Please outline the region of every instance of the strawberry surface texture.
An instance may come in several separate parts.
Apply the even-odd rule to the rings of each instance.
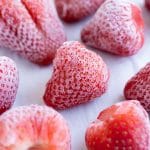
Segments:
[[[10,108],[13,104],[15,100],[18,88],[19,80],[19,75],[17,67],[14,61],[7,57],[3,56],[1,56],[0,59],[0,114],[1,114]]]
[[[21,106],[17,108],[14,108],[6,112],[0,116],[0,150],[70,150],[70,133],[66,122],[62,116],[57,112],[51,108],[45,106],[31,105],[29,106]]]
[[[49,0],[22,0],[18,1],[10,0],[1,0],[0,3],[0,46],[2,46],[8,48],[22,56],[35,63],[42,65],[48,64],[51,62],[55,55],[57,47],[58,49],[66,39],[65,33],[64,33],[62,25],[59,20],[57,15]]]
[[[55,0],[56,7],[58,14],[60,17],[62,19],[67,22],[73,22],[78,21],[94,13],[100,6],[103,2],[105,0]]]
[[[134,54],[138,52],[141,47],[143,46],[144,40],[144,22],[142,17],[141,10],[138,6],[129,0],[106,0],[101,6],[98,10],[95,15],[87,25],[82,29],[81,36],[83,42],[88,45],[98,49],[122,56],[129,56]]]
[[[87,49],[81,44],[79,42],[73,41],[69,41],[71,42],[65,42],[57,51],[57,53],[53,63],[53,74],[51,78],[47,84],[46,89],[44,96],[44,100],[46,104],[53,107],[57,109],[64,109],[83,103],[87,102],[102,95],[102,94],[106,92],[109,76],[109,72],[107,67],[102,58],[95,53]]]
[[[88,150],[149,150],[150,146],[150,123],[149,118],[147,113],[138,101],[137,101],[131,100],[133,101],[127,101],[118,103],[108,108],[101,112],[96,120],[87,128],[85,139]]]
[[[124,94],[126,99],[129,100],[135,99],[140,101],[140,102],[147,111],[148,112],[150,112],[150,63],[148,63],[145,67],[140,70],[137,74],[128,81],[124,89]]]

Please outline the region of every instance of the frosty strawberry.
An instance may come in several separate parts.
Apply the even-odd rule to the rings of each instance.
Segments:
[[[145,67],[140,70],[137,74],[128,81],[124,89],[124,94],[126,99],[129,100],[135,99],[140,101],[140,102],[147,111],[150,112],[150,63],[148,63]]]
[[[100,6],[103,2],[105,0],[55,0],[56,8],[57,8],[58,14],[64,21],[69,22],[77,21],[82,19],[87,16],[88,16],[96,11]]]
[[[87,102],[102,95],[102,94],[106,92],[109,76],[109,72],[106,65],[100,56],[99,56],[95,53],[91,51],[86,49],[83,45],[78,42],[74,41],[69,41],[71,42],[65,42],[57,51],[56,57],[55,58],[53,64],[54,69],[52,77],[47,84],[46,89],[44,96],[44,100],[47,105],[52,106],[57,109],[64,109],[83,103]]]
[[[127,56],[132,55],[138,52],[141,47],[143,46],[144,40],[144,24],[141,12],[141,10],[137,5],[132,2],[128,0],[106,0],[101,6],[98,10],[95,15],[91,20],[83,29],[81,33],[81,37],[84,43],[90,46],[97,48],[97,49],[106,51],[115,54],[122,56]]]
[[[56,49],[59,48],[66,39],[63,29],[62,25],[58,19],[58,18],[55,12],[51,6],[51,4],[49,0],[22,0],[18,1],[10,0],[2,0],[0,3],[0,46],[6,47],[11,49],[11,50],[16,52],[20,55],[26,58],[35,63],[45,65],[45,64],[49,64],[51,62],[55,55]]]
[[[4,112],[12,106],[15,100],[18,88],[19,80],[19,76],[17,67],[14,61],[7,57],[3,57],[5,56],[1,57],[0,58],[0,114]]]
[[[66,122],[62,116],[57,112],[51,108],[49,108],[45,106],[32,105],[30,106],[23,106],[9,110],[0,116],[0,150],[61,150],[69,150],[71,149],[70,142],[70,134],[67,123]]]
[[[85,136],[86,143],[88,150],[132,150],[149,150],[150,146],[150,123],[148,115],[138,101],[124,101],[126,102],[121,102],[111,106],[100,113],[98,117],[88,128],[86,132],[86,138]]]

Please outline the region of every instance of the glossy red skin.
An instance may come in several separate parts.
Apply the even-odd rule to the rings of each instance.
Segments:
[[[126,83],[124,90],[124,95],[127,100],[130,100],[135,99],[139,100],[139,101],[147,111],[148,112],[150,112],[150,63],[149,63],[143,68],[134,76]]]
[[[6,47],[27,59],[37,64],[44,65],[50,64],[55,56],[55,55],[57,48],[62,45],[62,43],[66,41],[66,36],[63,29],[62,25],[58,18],[56,13],[49,0],[22,0],[18,1],[10,0],[1,0],[0,5],[0,46]]]
[[[121,150],[123,148],[127,150],[131,149],[134,150],[148,150],[150,146],[150,123],[148,115],[144,109],[142,107],[138,101],[125,101],[127,102],[122,102],[112,106],[106,109],[100,113],[96,121],[91,124],[87,130],[86,133],[85,139],[88,150],[112,150],[116,149]]]
[[[58,14],[62,20],[66,21],[67,22],[73,22],[78,21],[94,13],[100,6],[103,2],[105,0],[55,0],[55,3]]]

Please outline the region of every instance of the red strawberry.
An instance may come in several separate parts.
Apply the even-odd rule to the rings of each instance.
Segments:
[[[9,48],[13,51],[14,51],[35,63],[42,64],[47,64],[51,62],[54,57],[56,50],[65,40],[65,35],[63,30],[62,25],[58,19],[56,13],[51,6],[49,0],[22,0],[18,1],[10,0],[1,0],[0,5],[0,46],[6,47]]]
[[[8,109],[12,106],[15,100],[18,87],[19,78],[18,75],[18,71],[16,65],[10,58],[4,57],[0,57],[0,114],[2,113]]]
[[[63,20],[67,22],[71,22],[80,20],[85,17],[88,16],[96,11],[103,2],[105,0],[55,0],[56,7],[59,15]]]
[[[107,83],[109,78],[109,73],[106,65],[103,61],[102,58],[93,52],[86,49],[83,45],[78,42],[65,42],[57,51],[57,53],[53,63],[54,67],[54,71],[52,77],[48,83],[46,89],[44,97],[44,100],[47,105],[52,106],[57,109],[64,109],[83,103],[91,100],[102,95],[106,91],[107,87]]]
[[[124,56],[132,55],[136,53],[143,46],[144,38],[144,32],[143,30],[144,26],[143,19],[141,15],[141,9],[133,3],[131,1],[125,0],[106,0],[101,6],[93,18],[83,29],[81,35],[82,40],[88,45],[93,47],[119,55]]]
[[[92,123],[89,127],[86,132],[86,142],[88,149],[89,150],[149,150],[150,146],[150,123],[148,115],[138,101],[132,101],[121,102],[114,105],[106,109],[100,113],[96,121]]]
[[[128,81],[125,87],[124,92],[125,98],[129,100],[136,99],[140,101],[140,102],[147,111],[150,112],[150,63],[148,64],[147,64],[144,68]]]
[[[150,11],[150,0],[145,0],[145,5]]]
[[[42,106],[32,105],[30,106],[24,106],[17,108],[12,109],[6,112],[2,115],[0,117],[0,150],[70,150],[70,133],[66,122],[62,116],[54,110],[45,106]]]

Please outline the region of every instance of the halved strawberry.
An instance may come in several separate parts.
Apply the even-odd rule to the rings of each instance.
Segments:
[[[129,100],[135,99],[140,101],[140,102],[147,111],[150,112],[150,63],[148,63],[144,68],[140,70],[137,74],[128,81],[124,89],[124,94],[126,99]]]
[[[96,48],[102,50],[115,54],[123,56],[127,56],[132,55],[138,52],[139,49],[143,46],[144,40],[144,24],[141,12],[141,9],[135,4],[129,0],[106,0],[101,6],[98,10],[94,17],[92,19],[83,29],[81,35],[82,40],[88,45]]]
[[[44,100],[46,104],[52,106],[57,109],[64,109],[86,102],[92,100],[97,97],[101,96],[106,90],[109,77],[109,73],[106,65],[100,56],[91,51],[86,49],[83,45],[78,42],[75,42],[71,41],[69,42],[65,42],[57,51],[57,53],[53,63],[54,67],[54,69],[52,77],[48,83],[47,82],[46,90],[44,96]]]
[[[68,127],[66,122],[62,116],[57,112],[51,108],[49,108],[45,106],[32,105],[30,106],[23,106],[9,110],[0,116],[0,150],[69,150],[71,149],[70,142],[70,135]]]
[[[88,150],[149,150],[150,146],[150,123],[148,115],[138,101],[132,101],[127,101],[118,103],[106,109],[100,113],[96,121],[92,123],[89,127],[86,132],[86,137],[85,137]]]

